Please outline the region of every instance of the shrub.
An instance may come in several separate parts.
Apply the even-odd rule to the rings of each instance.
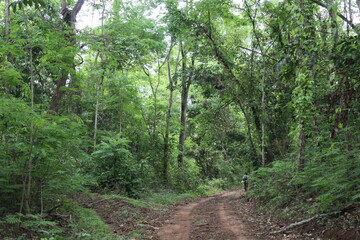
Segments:
[[[116,192],[125,194],[129,196],[136,196],[141,186],[142,181],[141,168],[140,164],[136,162],[131,152],[127,149],[128,145],[128,140],[118,135],[114,137],[105,137],[103,141],[97,146],[97,150],[92,155],[95,167],[93,173],[95,176],[99,185],[104,188],[116,191]]]
[[[181,192],[185,192],[191,190],[196,190],[198,186],[199,186],[201,182],[200,171],[199,167],[196,164],[195,160],[193,159],[184,158],[184,160],[183,167],[177,167],[177,166],[170,169],[170,173],[169,182],[170,184],[176,191]]]

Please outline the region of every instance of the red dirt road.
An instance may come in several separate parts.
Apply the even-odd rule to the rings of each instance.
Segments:
[[[243,193],[239,190],[235,190],[222,193],[181,207],[174,215],[169,222],[159,230],[158,235],[161,240],[197,240],[201,239],[212,240],[256,240],[257,238],[247,229],[248,227],[241,218],[241,214],[235,213],[229,204],[231,203],[230,199],[239,198]]]

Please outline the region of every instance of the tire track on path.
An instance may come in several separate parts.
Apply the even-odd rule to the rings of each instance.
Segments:
[[[243,223],[241,219],[238,219],[231,209],[225,202],[228,202],[229,197],[240,197],[241,193],[239,191],[237,192],[229,192],[222,197],[220,202],[218,206],[218,211],[222,226],[226,229],[233,233],[236,237],[234,240],[255,240],[255,238],[251,237],[247,231],[247,230],[244,223]]]
[[[200,201],[196,203],[192,203],[180,208],[175,214],[169,224],[166,225],[161,228],[160,229],[158,233],[160,240],[185,240],[189,239],[190,228],[192,223],[193,217],[192,213],[195,207],[204,202],[209,200],[211,200],[207,198]]]
[[[176,212],[170,221],[170,223],[160,228],[158,234],[159,240],[195,240],[199,239],[210,240],[256,240],[247,231],[244,223],[232,211],[229,205],[228,206],[229,199],[239,197],[243,194],[242,191],[236,190],[225,192],[201,200],[195,203],[192,203],[182,207]]]

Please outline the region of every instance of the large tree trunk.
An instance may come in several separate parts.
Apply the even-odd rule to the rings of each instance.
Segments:
[[[78,0],[73,9],[69,10],[67,5],[66,0],[61,0],[61,13],[63,22],[67,28],[64,31],[64,37],[69,44],[69,46],[75,47],[75,32],[74,32],[76,17],[79,12],[84,4],[85,0]],[[64,94],[64,90],[62,89],[66,84],[67,80],[69,79],[70,73],[69,69],[73,68],[75,72],[74,65],[74,56],[72,56],[71,59],[63,59],[64,63],[69,67],[61,68],[60,76],[57,82],[53,97],[49,106],[49,112],[57,112],[58,110],[59,104]]]

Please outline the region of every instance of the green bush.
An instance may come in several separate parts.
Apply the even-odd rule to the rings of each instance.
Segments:
[[[184,162],[182,167],[175,166],[170,169],[170,173],[169,182],[170,184],[173,188],[174,189],[179,192],[184,192],[192,190],[196,190],[199,185],[201,184],[200,169],[196,164],[195,160],[193,159],[184,158]]]
[[[42,238],[49,237],[55,237],[64,232],[64,230],[58,226],[56,222],[46,220],[43,215],[37,214],[22,214],[18,213],[16,214],[9,214],[2,218],[0,222],[1,225],[6,226],[7,229],[18,229],[18,233],[21,234],[23,238],[27,238],[29,232],[33,236],[35,235]]]
[[[277,161],[273,162],[273,166],[269,168],[261,168],[251,174],[251,176],[249,179],[249,195],[255,197],[260,200],[263,206],[270,209],[279,208],[286,206],[293,201],[293,199],[296,194],[296,186],[292,182],[294,175],[295,169],[293,164],[289,161]]]
[[[323,211],[337,211],[360,200],[360,170],[359,166],[360,158],[360,151],[358,147],[352,150],[347,149],[344,143],[336,143],[338,144],[333,144],[329,147],[315,153],[313,157],[313,161],[308,162],[303,174],[303,188],[307,198],[315,198],[314,208]]]
[[[31,177],[32,177],[30,206],[33,213],[40,212],[41,204],[44,209],[51,208],[56,201],[65,195],[73,191],[81,189],[82,178],[79,173],[80,164],[79,159],[87,157],[82,148],[82,144],[84,140],[84,129],[80,119],[73,116],[56,116],[41,112],[28,106],[24,101],[10,97],[4,96],[0,98],[0,167],[0,207],[0,214],[12,213],[19,210],[21,202],[22,187],[24,180],[28,174],[27,166],[31,160],[32,166]]]
[[[136,196],[141,189],[141,185],[145,176],[141,170],[141,166],[134,158],[131,152],[127,149],[129,140],[117,136],[113,137],[105,137],[103,141],[97,146],[97,150],[91,155],[94,162],[94,174],[98,183],[101,187],[121,193],[130,196]]]
[[[254,172],[249,180],[250,188],[249,195],[255,197],[260,201],[263,208],[274,209],[285,209],[302,210],[310,214],[321,212],[337,212],[349,205],[359,202],[360,196],[360,170],[359,166],[360,158],[360,152],[357,147],[350,151],[343,143],[334,143],[327,147],[323,147],[320,149],[309,148],[307,152],[304,170],[297,173],[294,162],[290,160],[277,161],[273,162],[271,167],[267,168],[261,168]]]

